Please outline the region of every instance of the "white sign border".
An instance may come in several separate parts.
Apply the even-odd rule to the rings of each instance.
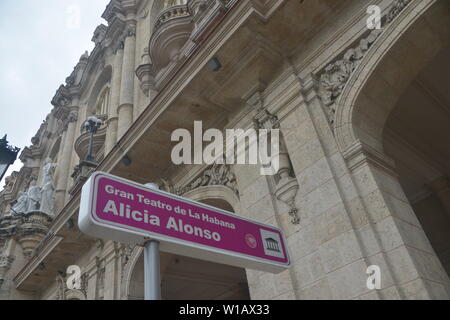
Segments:
[[[155,190],[147,188],[141,184],[100,171],[95,171],[83,186],[80,204],[80,210],[78,222],[80,230],[93,237],[101,238],[131,244],[142,245],[150,239],[161,241],[161,250],[180,255],[187,255],[191,257],[218,263],[222,263],[247,268],[254,268],[260,270],[278,273],[288,269],[291,265],[290,254],[284,234],[281,229],[240,216],[222,209],[211,206],[159,190]],[[117,223],[103,220],[97,216],[92,205],[97,196],[96,186],[99,180],[97,177],[104,177],[122,182],[147,192],[151,192],[192,205],[197,206],[235,218],[256,224],[260,226],[279,231],[283,242],[287,261],[286,263],[267,260],[257,257],[222,249],[212,247],[202,244],[178,239],[170,236],[158,234],[129,226],[124,226]],[[239,260],[230,263],[227,258],[220,259],[222,255]],[[175,246],[182,248],[179,251]],[[200,251],[201,251],[207,254],[201,254]]]

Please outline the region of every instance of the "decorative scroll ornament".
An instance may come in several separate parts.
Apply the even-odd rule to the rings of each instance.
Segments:
[[[333,105],[343,91],[345,86],[353,73],[360,64],[366,54],[384,30],[400,13],[412,0],[395,0],[386,16],[383,27],[379,29],[372,30],[369,35],[361,39],[359,43],[356,47],[348,49],[343,56],[343,57],[326,66],[324,70],[320,75],[319,93],[323,102],[327,109],[328,117],[331,124],[334,123],[335,108]]]

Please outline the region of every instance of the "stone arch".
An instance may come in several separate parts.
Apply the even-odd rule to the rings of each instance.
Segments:
[[[99,75],[96,79],[92,88],[90,92],[89,97],[87,101],[88,111],[88,115],[94,115],[96,110],[95,109],[97,106],[98,99],[99,97],[105,89],[111,80],[112,72],[112,67],[111,65],[107,65]]]
[[[401,298],[413,296],[408,290],[403,277],[405,269],[413,270],[407,281],[417,281],[420,293],[416,297],[447,299],[450,282],[434,247],[429,240],[430,236],[423,223],[417,219],[418,215],[401,180],[402,176],[398,161],[386,146],[385,139],[391,117],[409,89],[425,70],[450,46],[450,2],[427,0],[423,1],[411,0],[405,8],[392,20],[386,24],[377,39],[367,51],[350,76],[335,104],[334,130],[337,144],[346,161],[359,198],[368,218],[370,227],[377,236],[377,245],[386,255],[386,264]],[[402,250],[408,258],[400,269],[397,258],[386,239],[386,234],[396,234],[399,240],[396,254]],[[369,242],[360,237],[365,251]],[[435,281],[442,290],[430,289]],[[412,239],[419,242],[412,244]],[[377,214],[383,212],[382,217]]]
[[[61,142],[62,137],[61,136],[57,138],[49,150],[48,158],[49,157],[54,162],[56,162],[59,153]]]
[[[335,130],[336,138],[339,148],[344,154],[356,144],[360,142],[383,155],[382,135],[384,126],[391,111],[395,106],[402,93],[419,73],[450,41],[450,23],[448,14],[449,2],[430,0],[424,1],[414,0],[388,25],[367,53],[349,79],[336,103]]]

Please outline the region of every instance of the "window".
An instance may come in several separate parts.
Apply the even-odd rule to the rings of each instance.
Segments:
[[[99,97],[96,107],[95,112],[96,110],[96,115],[108,115],[109,109],[110,92],[110,88],[106,86]]]
[[[185,0],[166,0],[164,3],[164,9],[171,8],[169,7],[180,5],[184,5],[188,2]]]

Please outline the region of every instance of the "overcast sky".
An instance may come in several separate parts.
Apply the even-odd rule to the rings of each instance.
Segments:
[[[40,125],[52,108],[50,102],[59,86],[64,83],[85,50],[90,52],[93,48],[93,44],[90,40],[97,25],[101,23],[107,23],[100,17],[110,0],[0,0],[0,137],[8,133],[8,140],[15,146],[22,148],[31,144],[30,140],[39,129]],[[22,165],[19,159],[9,170],[8,175],[14,170],[19,170]],[[0,189],[4,186],[4,180],[0,184]]]

